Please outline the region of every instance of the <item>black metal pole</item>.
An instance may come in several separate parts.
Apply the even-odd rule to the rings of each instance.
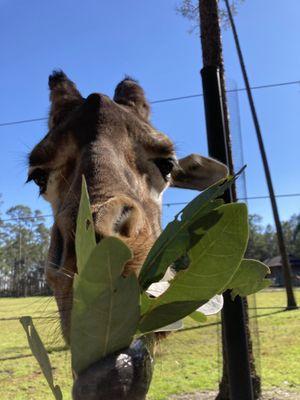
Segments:
[[[254,396],[251,378],[247,339],[245,326],[244,307],[242,300],[238,295],[234,302],[231,299],[229,290],[224,295],[224,307],[222,312],[227,356],[230,393],[231,400],[253,400]],[[208,148],[210,156],[228,165],[228,146],[226,138],[225,125],[225,117],[223,107],[222,93],[219,68],[215,66],[206,66],[201,70],[203,89],[205,110],[207,133]],[[232,193],[228,189],[224,197],[225,202],[232,202]]]

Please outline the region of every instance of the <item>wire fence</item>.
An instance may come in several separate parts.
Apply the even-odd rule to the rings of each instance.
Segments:
[[[14,332],[15,340],[11,341],[5,337],[0,355],[0,375],[5,376],[7,370],[18,367],[14,360],[19,360],[20,365],[32,357],[28,350],[23,333],[18,324],[19,316],[31,314],[40,332],[46,341],[48,350],[54,354],[66,352],[66,348],[59,336],[59,317],[49,288],[45,281],[43,270],[46,262],[45,248],[41,248],[35,253],[35,257],[31,258],[31,251],[25,237],[17,234],[8,255],[1,255],[6,262],[6,268],[0,267],[0,316],[0,342],[4,333]],[[300,325],[299,310],[286,312],[284,289],[268,290],[257,296],[252,296],[248,299],[249,307],[250,326],[257,369],[263,380],[270,386],[272,382],[267,370],[274,365],[282,365],[282,359],[286,359],[281,377],[277,377],[276,385],[287,385],[283,382],[288,381],[292,388],[300,388],[300,379],[294,373],[295,365],[292,361],[292,353],[300,344],[299,335]],[[172,380],[169,369],[172,365],[172,376],[185,376],[191,387],[198,384],[199,388],[217,389],[222,373],[221,319],[219,315],[210,318],[207,323],[200,325],[187,320],[185,328],[158,345],[156,365],[157,374],[154,378],[153,385],[161,385],[160,379]],[[231,128],[235,130],[235,162],[238,168],[243,165],[243,159],[238,110],[232,114],[238,117],[231,120]],[[32,221],[53,218],[52,213],[34,216],[1,219],[3,223]],[[238,191],[240,201],[250,201],[268,199],[269,195],[248,196],[245,189],[246,185],[244,181]],[[203,96],[199,93],[191,95],[155,100],[151,104],[174,102]],[[0,123],[0,127],[41,121],[47,118],[42,117]],[[300,81],[293,81],[252,87],[257,90],[289,85],[299,85]],[[162,205],[167,208],[187,205],[187,200],[177,202],[166,202]],[[277,198],[300,197],[300,192],[277,194]],[[29,372],[18,373],[26,380],[32,376],[34,368],[30,367]],[[245,88],[232,88],[227,91],[233,96]],[[188,386],[181,382],[173,382],[179,385],[184,392]],[[15,386],[17,381],[13,376],[8,384]],[[231,109],[236,106],[236,99],[232,98]],[[61,363],[70,361],[62,358]],[[37,296],[32,305],[33,296]],[[300,301],[299,289],[297,295]],[[44,304],[52,303],[50,307]],[[41,300],[38,296],[45,296]]]
[[[197,323],[188,318],[184,322],[184,328],[158,343],[156,353],[155,372],[150,392],[151,398],[155,399],[156,390],[162,390],[163,382],[168,382],[168,387],[177,392],[187,393],[196,390],[202,393],[204,389],[209,392],[216,392],[222,376],[221,320],[219,315],[209,317],[208,321],[202,324]],[[31,377],[31,385],[35,387],[42,378],[37,372],[38,367],[26,343],[25,335],[18,320],[21,315],[32,315],[35,324],[44,341],[49,352],[56,371],[56,380],[69,390],[71,386],[71,374],[67,377],[65,371],[69,371],[70,358],[68,349],[64,344],[58,332],[58,317],[55,304],[50,298],[40,299],[26,298],[28,299],[0,299],[0,338],[2,342],[5,332],[13,331],[15,336],[5,339],[5,346],[1,346],[0,361],[1,365],[0,372],[2,380],[9,374],[5,371],[16,371],[8,377],[6,383],[6,390],[15,385],[20,385],[20,378],[26,381]],[[300,338],[298,334],[300,327],[300,310],[286,311],[284,290],[280,289],[272,290],[268,289],[258,294],[255,299],[256,307],[249,306],[250,321],[257,373],[261,377],[263,389],[275,386],[287,389],[299,394],[300,390],[300,377],[295,370],[297,363],[294,352],[300,345]],[[275,367],[276,371],[271,373],[270,369]],[[159,398],[170,399],[167,395]],[[296,293],[300,299],[300,289]]]
[[[300,85],[300,80],[294,81],[289,81],[267,84],[259,85],[250,87],[253,90],[259,90],[287,86],[296,85]],[[157,104],[183,100],[200,97],[203,97],[203,93],[194,94],[174,97],[161,99],[150,101],[151,104]],[[30,123],[47,120],[47,117],[38,117],[36,118],[27,119],[12,121],[4,122],[0,122],[0,127]],[[246,91],[246,88],[233,88],[226,91],[228,93],[235,93],[242,92]]]

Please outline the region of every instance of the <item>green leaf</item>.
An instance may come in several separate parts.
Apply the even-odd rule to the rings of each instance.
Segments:
[[[255,293],[269,286],[271,282],[269,279],[265,279],[266,275],[270,273],[270,271],[268,267],[260,261],[244,259],[241,263],[239,268],[229,284],[229,288],[232,289],[231,295],[233,300],[237,295],[242,296],[247,296],[251,294]]]
[[[146,292],[143,292],[140,297],[140,311],[142,316],[151,306],[153,302],[154,300],[155,302],[155,298],[152,297],[152,298],[147,295]]]
[[[151,283],[159,281],[164,275],[170,264],[186,254],[191,246],[189,229],[200,219],[214,209],[218,208],[223,203],[222,199],[215,199],[224,193],[231,185],[236,177],[234,177],[228,177],[225,181],[219,182],[204,191],[194,199],[178,214],[173,222],[169,223],[152,247],[141,270],[139,277],[139,281],[141,286],[144,290],[148,288]],[[181,220],[178,219],[181,214]],[[210,222],[213,223],[212,219]]]
[[[207,321],[207,317],[201,312],[195,311],[188,316],[193,319],[195,321],[201,323],[203,323]]]
[[[228,285],[240,264],[246,248],[248,237],[248,227],[247,208],[245,204],[234,203],[222,206],[199,219],[193,229],[192,245],[188,253],[190,264],[189,268],[179,271],[171,282],[167,291],[153,301],[152,305],[142,317],[139,324],[139,331],[146,332],[154,330],[171,323],[190,314],[214,296],[223,292],[227,289]]]
[[[79,274],[82,270],[96,244],[93,221],[90,205],[86,182],[84,176],[82,176],[82,185],[81,196],[78,214],[77,218],[76,235],[75,242],[77,265],[78,272]]]
[[[52,370],[50,360],[46,350],[40,338],[38,333],[35,328],[31,316],[25,316],[20,318],[20,321],[26,333],[29,345],[34,356],[38,362],[43,373],[54,396],[56,400],[61,400],[63,399],[61,390],[59,386],[54,384]]]
[[[71,342],[72,364],[74,371],[78,373],[108,354],[129,346],[135,333],[140,315],[139,306],[139,298],[140,290],[136,276],[132,274],[125,278],[121,275],[126,262],[132,258],[132,254],[126,245],[118,239],[110,237],[102,240],[93,250],[80,275],[75,277],[73,288],[73,306],[71,320]]]

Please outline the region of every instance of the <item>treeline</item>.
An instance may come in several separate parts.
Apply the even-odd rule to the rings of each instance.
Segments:
[[[262,221],[263,219],[260,215],[254,214],[249,216],[249,239],[248,248],[245,257],[257,259],[262,261],[279,255],[277,244],[276,231],[272,225],[263,226]],[[287,248],[288,253],[296,257],[300,258],[300,214],[294,214],[288,221],[284,221],[282,225]]]
[[[30,207],[22,205],[17,205],[8,209],[5,213],[0,215],[0,296],[27,296],[49,294],[50,292],[44,278],[44,268],[48,250],[50,232],[45,224],[45,220],[39,210],[32,211]]]

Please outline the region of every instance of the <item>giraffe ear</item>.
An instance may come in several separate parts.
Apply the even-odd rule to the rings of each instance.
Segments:
[[[83,99],[75,84],[67,77],[63,71],[54,71],[49,77],[48,85],[49,83],[51,105],[48,124],[50,129],[56,126],[62,122],[70,113],[75,108],[79,105],[83,103]]]
[[[120,104],[126,105],[132,107],[135,111],[138,114],[145,119],[149,119],[150,113],[150,107],[148,102],[146,99],[144,91],[137,81],[129,77],[127,77],[119,83],[116,87],[114,97],[114,101]]]
[[[178,160],[179,168],[172,173],[170,186],[173,187],[200,190],[200,191],[205,189],[228,175],[228,170],[227,166],[220,162],[211,158],[204,157],[196,154],[192,154],[184,158]]]

